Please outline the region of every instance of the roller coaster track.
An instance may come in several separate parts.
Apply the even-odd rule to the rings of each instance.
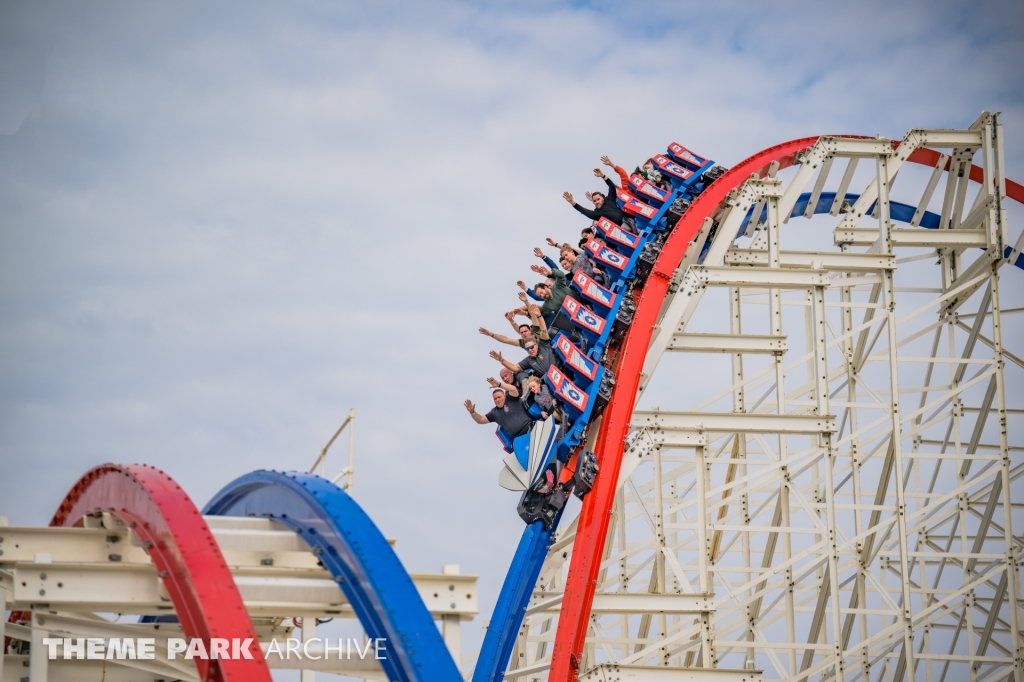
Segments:
[[[635,408],[668,344],[693,313],[680,292],[690,297],[693,272],[718,266],[738,236],[761,231],[773,240],[780,221],[827,213],[837,215],[855,244],[860,217],[880,216],[879,253],[890,256],[898,235],[885,226],[892,220],[937,230],[970,222],[983,238],[968,236],[939,258],[955,271],[939,302],[949,311],[988,286],[974,319],[999,316],[997,269],[1005,261],[1024,269],[1020,241],[1006,243],[1004,199],[1024,204],[1024,187],[1002,177],[997,122],[984,116],[970,131],[912,131],[899,143],[853,136],[805,137],[768,148],[733,166],[700,192],[670,231],[646,280],[632,291],[636,309],[622,340],[605,348],[616,380],[609,402],[581,439],[597,455],[600,471],[577,519],[558,534],[561,509],[548,530],[538,522],[526,527],[489,624],[473,678],[477,682],[517,679],[573,680],[590,668],[589,679],[600,680],[604,664],[626,669],[644,662],[711,674],[719,667],[708,608],[683,609],[697,625],[647,638],[653,611],[641,610],[641,631],[627,637],[625,611],[601,611],[623,615],[622,654],[602,664],[587,648],[602,637],[593,605],[609,563],[610,523],[624,514],[624,483],[637,465],[623,465],[624,452],[635,452],[644,431]],[[369,636],[387,641],[383,670],[391,680],[456,680],[461,676],[409,575],[372,521],[346,493],[315,475],[257,471],[231,482],[208,503],[203,515],[262,517],[290,527],[331,574]],[[256,637],[254,627],[208,524],[186,494],[163,472],[141,465],[105,465],[88,472],[69,492],[50,525],[72,526],[109,513],[135,532],[158,571],[186,636],[203,639]],[[972,635],[970,652],[959,656],[985,677],[996,670],[1022,680],[1018,578],[1008,498],[992,483],[978,503],[984,507],[984,527],[971,526],[975,544],[981,548],[989,528],[1006,542],[1009,559],[979,575],[960,565],[970,586],[998,585],[986,608],[987,624],[960,618]],[[857,664],[867,679],[868,653],[855,663],[846,645],[817,645],[818,629],[841,633],[844,644],[859,612],[855,594],[848,610],[827,596],[849,588],[839,581],[841,550],[835,541],[815,565],[821,594],[800,667],[793,641],[789,660],[771,659],[781,677],[792,679],[843,679]],[[914,659],[954,661],[924,654],[909,605],[905,617],[876,636],[891,636],[890,653],[881,655],[890,675],[917,677]],[[707,597],[721,531],[713,539],[702,501],[698,499],[694,536],[704,544],[692,567],[669,566],[680,582],[698,572],[701,589],[690,591]],[[254,645],[251,659],[195,660],[200,680],[271,680],[261,649]],[[888,199],[897,170],[904,161],[934,168],[933,178],[918,207]],[[855,161],[836,192],[822,191],[827,171],[837,158],[868,159],[877,164],[877,176],[860,195],[847,192]],[[999,401],[1003,453],[1008,451],[1002,390],[1002,346],[997,336],[986,340],[966,315],[973,345],[979,338],[997,353],[985,412]],[[673,417],[643,412],[663,439],[672,429],[706,461],[708,420],[695,427],[666,426]],[[553,645],[539,644],[535,662],[509,661],[514,650],[522,657],[532,641],[531,628],[554,633]],[[941,215],[925,210],[937,181],[945,172],[949,195]],[[765,593],[762,586],[751,616],[749,647],[729,643],[729,650],[769,648],[753,624]],[[997,458],[987,466],[1006,491],[1021,472]],[[969,179],[993,197],[987,205],[981,196],[963,217],[963,189]],[[665,559],[654,559],[662,575],[651,569],[651,593],[666,594]],[[974,263],[961,268],[958,251],[978,247],[986,251]],[[977,549],[963,555],[965,562],[996,561]],[[775,174],[795,166],[797,178],[784,185]],[[1006,509],[1001,528],[989,525],[1001,504]],[[1015,642],[995,643],[993,631],[1008,631]],[[779,258],[778,243],[768,243],[766,263]],[[723,500],[743,479],[727,477]],[[889,467],[902,493],[902,467]],[[732,421],[721,430],[736,433],[746,427]],[[898,437],[886,461],[899,461]],[[825,494],[828,514],[835,515],[833,495]],[[711,481],[697,476],[695,496]],[[819,180],[811,193],[803,191],[817,171]],[[986,157],[974,166],[969,157],[980,150]],[[901,549],[903,576],[909,571],[905,549]],[[885,486],[873,508],[885,507]],[[555,575],[562,575],[562,588],[551,590]],[[1001,647],[1002,657],[985,651],[988,646]],[[897,521],[901,542],[910,535]],[[643,507],[638,487],[630,498]],[[815,259],[807,272],[823,269]]]
[[[249,638],[256,643],[256,634],[231,574],[207,524],[187,494],[164,472],[149,466],[106,464],[90,470],[70,490],[51,521],[51,526],[81,525],[85,517],[111,514],[126,524],[140,539],[162,578],[186,637],[200,639],[208,643],[214,638]],[[197,671],[202,681],[271,682],[270,673],[257,644],[251,648],[252,659],[196,660]],[[13,621],[20,614],[12,614]]]
[[[425,680],[460,680],[461,676],[416,589],[390,545],[367,515],[346,493],[330,482],[311,474],[256,471],[234,481],[217,494],[204,510],[205,515],[258,516],[273,519],[291,528],[305,541],[338,583],[370,638],[385,641],[385,652],[381,664],[390,680],[412,681]]]
[[[670,286],[704,222],[720,216],[728,200],[738,203],[736,193],[752,178],[763,178],[802,160],[801,171],[809,171],[835,156],[835,150],[845,147],[844,140],[865,140],[866,144],[848,146],[853,156],[872,155],[870,140],[832,136],[803,138],[765,149],[733,167],[696,199],[672,231],[638,300],[634,320],[614,366],[618,381],[611,400],[602,418],[595,445],[602,472],[593,491],[584,500],[572,548],[572,557],[565,583],[549,675],[550,680],[571,680],[578,674],[591,621],[591,609],[598,580],[616,493],[622,482],[618,476],[607,476],[608,472],[620,472],[627,435],[637,427],[632,422],[634,407],[652,369],[647,357],[652,345],[652,335],[664,314]],[[953,160],[926,146],[928,131],[912,131],[902,144],[893,144],[894,151],[881,149],[874,151],[877,157],[921,164],[948,171]],[[848,195],[858,216],[869,213],[875,200],[868,190],[864,196]],[[1020,243],[1015,246],[1004,245],[992,259],[997,265],[1002,255],[1021,268]],[[1005,196],[1024,203],[1024,187],[1005,180]],[[821,183],[812,194],[803,193],[793,204],[793,216],[800,202],[804,209],[813,194],[815,203],[821,200]],[[902,205],[889,216],[894,220],[914,220],[915,210]],[[978,184],[984,181],[982,168],[968,164],[970,179]],[[930,222],[918,219],[924,227],[938,227],[938,216],[932,214]],[[827,210],[828,204],[819,203],[811,213]],[[943,137],[937,130],[931,138]],[[980,148],[986,143],[978,135]],[[943,139],[936,146],[947,146]],[[538,673],[547,666],[539,665]]]

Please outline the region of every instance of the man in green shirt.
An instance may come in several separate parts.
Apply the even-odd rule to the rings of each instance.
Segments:
[[[557,268],[550,268],[539,265],[532,265],[531,269],[547,278],[546,282],[538,283],[534,288],[534,292],[545,301],[540,308],[541,317],[549,329],[560,329],[570,332],[573,328],[567,317],[561,313],[562,303],[566,297],[576,300],[566,279],[566,274]],[[519,287],[525,290],[525,285],[519,281]],[[525,295],[521,293],[520,298],[525,300]]]
[[[520,347],[525,349],[525,344],[531,340],[537,342],[549,340],[546,326],[541,316],[540,309],[535,305],[527,305],[526,308],[533,324],[518,324],[514,321],[518,310],[506,312],[505,317],[517,332],[519,338],[508,337],[491,331],[483,327],[479,328],[479,333],[506,344]],[[525,302],[525,296],[521,293],[519,298]]]

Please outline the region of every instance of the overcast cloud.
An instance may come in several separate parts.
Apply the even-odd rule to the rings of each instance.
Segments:
[[[526,3],[212,3],[0,1],[0,508],[14,524],[45,524],[79,474],[101,462],[146,462],[167,470],[201,506],[228,480],[256,468],[307,468],[352,405],[358,410],[356,496],[414,571],[433,571],[450,562],[482,577],[482,616],[466,629],[466,649],[474,651],[523,526],[514,511],[516,496],[495,486],[502,455],[491,431],[469,421],[461,400],[490,401],[483,378],[497,371],[477,326],[505,331],[501,313],[516,304],[514,281],[529,276],[530,250],[548,236],[569,238],[582,224],[559,195],[595,188],[590,171],[603,153],[629,167],[675,140],[728,165],[779,141],[823,132],[902,136],[910,127],[965,127],[984,109],[1004,112],[1009,177],[1024,178],[1024,5],[1018,2]],[[342,445],[329,468],[341,469]]]

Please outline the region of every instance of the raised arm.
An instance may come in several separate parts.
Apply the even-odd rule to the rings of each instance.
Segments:
[[[587,209],[579,205],[580,204],[573,203],[573,207],[580,213],[592,220],[597,220],[601,216],[595,210]]]
[[[617,195],[618,188],[606,175],[603,178],[610,191],[606,198],[607,200],[614,201]],[[628,188],[628,182],[623,186]]]
[[[539,335],[542,340],[549,340],[549,336],[546,324],[541,316],[539,307],[535,305],[529,305],[528,308],[532,325],[540,330],[540,334]]]
[[[556,242],[551,238],[549,237],[545,239],[549,245],[556,248],[560,250],[569,249],[573,250],[577,254],[581,252],[579,248],[567,242],[560,244]]]
[[[525,291],[527,295],[531,298],[536,301],[542,302],[545,300],[539,296],[532,288],[528,288],[522,280],[517,281],[517,285],[521,290]],[[513,320],[509,320],[513,322],[513,326],[516,326]]]
[[[556,263],[544,254],[542,250],[538,247],[534,249],[534,255],[539,258],[543,260],[550,268],[556,268],[558,267]]]
[[[550,277],[555,270],[542,266],[536,265],[532,265],[531,270],[545,277]]]
[[[519,397],[519,390],[514,385],[502,382],[491,377],[487,377],[487,382],[494,388],[503,388],[511,397],[515,398]]]
[[[504,314],[505,319],[506,319],[515,331],[517,335],[519,330],[519,326],[515,319],[516,315],[515,310],[510,310]]]
[[[475,410],[475,405],[470,401],[472,400],[467,399],[464,404],[465,407],[475,422],[479,424],[484,425],[488,423],[488,421],[486,417],[477,413]]]
[[[479,333],[483,335],[488,336],[497,341],[504,344],[515,346],[519,346],[518,340],[502,335],[490,331],[485,328],[479,328]]]
[[[597,212],[583,207],[577,204],[574,200],[572,194],[568,192],[563,192],[563,198],[569,203],[579,212],[592,220],[596,220],[600,217]]]
[[[626,189],[630,186],[628,173],[621,167],[613,163],[608,156],[601,156],[601,162],[610,167],[619,175],[622,189]]]
[[[512,363],[503,358],[500,352],[496,351],[492,351],[488,354],[491,358],[496,360],[502,364],[507,369],[515,373],[522,371],[520,365]]]

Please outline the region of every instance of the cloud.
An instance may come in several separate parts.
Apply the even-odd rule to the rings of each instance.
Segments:
[[[100,3],[0,4],[0,177],[0,501],[14,523],[43,523],[81,472],[100,461],[142,461],[166,468],[201,504],[231,478],[258,467],[306,468],[352,405],[358,409],[356,497],[392,538],[410,569],[424,571],[454,562],[482,577],[485,620],[521,530],[513,496],[494,485],[501,456],[490,430],[475,425],[463,414],[462,399],[488,400],[483,378],[496,371],[477,326],[502,327],[501,313],[515,304],[513,281],[527,275],[531,247],[581,227],[559,193],[596,187],[589,170],[604,152],[628,166],[675,139],[728,164],[781,140],[823,132],[901,135],[911,126],[966,126],[984,107],[1004,111],[1010,176],[1023,177],[1021,82],[1020,4],[858,3],[842,7],[807,2],[686,4],[470,3],[128,4]]]

